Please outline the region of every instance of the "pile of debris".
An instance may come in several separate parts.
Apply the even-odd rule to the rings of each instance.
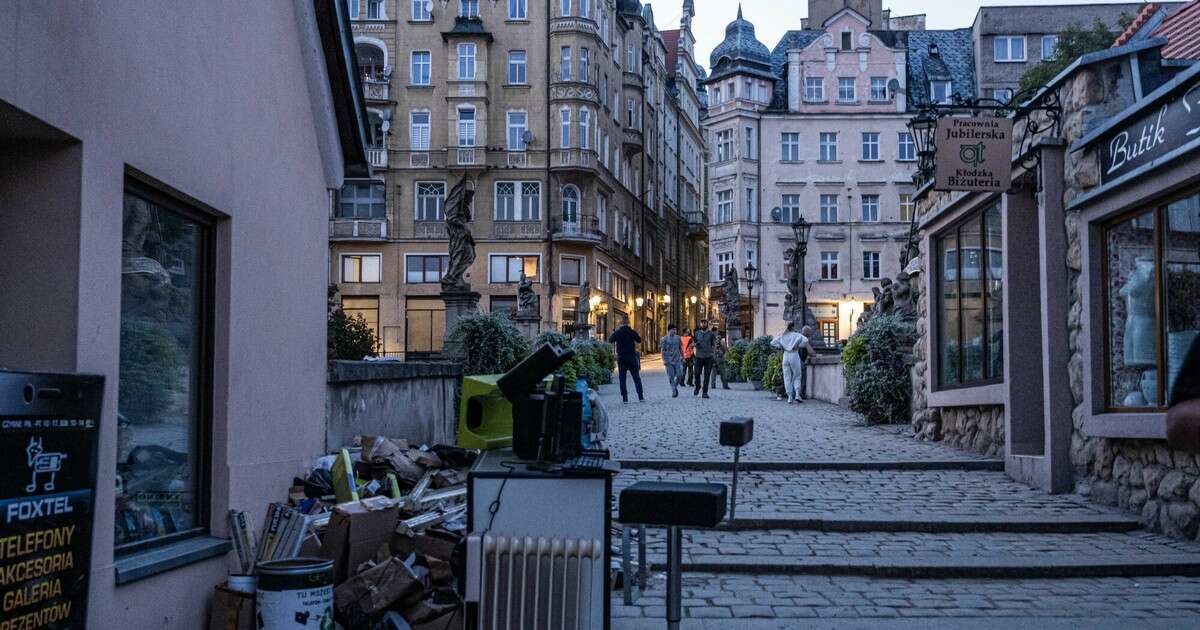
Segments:
[[[230,512],[232,534],[242,573],[250,574],[258,561],[313,556],[333,560],[335,620],[344,628],[377,628],[391,630],[460,628],[463,624],[458,584],[462,576],[461,561],[454,558],[466,530],[467,473],[479,452],[451,446],[415,447],[401,439],[374,436],[356,438],[354,445],[319,459],[306,479],[296,478],[287,502],[270,505],[256,544],[246,513]]]

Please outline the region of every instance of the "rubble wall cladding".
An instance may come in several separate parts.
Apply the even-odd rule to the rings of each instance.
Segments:
[[[1068,365],[1070,386],[1073,399],[1071,458],[1075,473],[1077,491],[1097,502],[1137,514],[1148,529],[1179,538],[1200,539],[1200,456],[1167,449],[1163,441],[1089,437],[1081,431],[1085,412],[1083,401],[1083,350],[1080,343],[1082,310],[1081,295],[1081,229],[1085,229],[1077,211],[1068,210],[1064,219],[1068,242],[1066,261],[1070,276],[1068,322],[1070,360]],[[1103,66],[1078,73],[1064,89],[1064,133],[1068,147],[1081,136],[1089,116],[1102,108],[1113,85]],[[1066,156],[1064,204],[1098,184],[1098,154],[1093,150]]]

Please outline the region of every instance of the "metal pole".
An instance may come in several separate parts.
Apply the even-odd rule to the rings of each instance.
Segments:
[[[736,510],[736,502],[738,482],[738,478],[740,459],[740,446],[735,447],[735,455],[733,469],[732,489],[731,493],[730,512],[729,524],[731,528],[734,522]]]
[[[667,528],[667,551],[668,559],[666,604],[667,624],[668,630],[678,630],[681,619],[681,577],[682,573],[681,566],[681,529],[677,526]]]

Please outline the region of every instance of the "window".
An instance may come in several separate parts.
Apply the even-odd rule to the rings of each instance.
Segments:
[[[934,307],[940,315],[937,322],[938,355],[939,359],[938,383],[943,388],[1001,380],[1003,373],[1002,258],[1002,240],[1000,208],[998,202],[935,237],[936,261],[935,283],[936,301]]]
[[[578,306],[578,296],[573,296],[563,295],[561,299],[562,301],[562,308],[560,316],[562,325],[562,332],[569,334],[574,331],[574,326],[578,314],[577,310]]]
[[[590,149],[590,111],[585,107],[580,109],[579,115],[580,139],[580,144],[582,149]]]
[[[721,190],[716,192],[717,219],[717,223],[729,223],[734,221],[734,213],[733,190]]]
[[[805,77],[805,100],[809,102],[822,102],[825,100],[824,87],[824,77]]]
[[[756,201],[756,187],[745,187],[745,193],[746,207],[745,220],[751,222],[756,221],[757,214]]]
[[[431,53],[428,51],[413,51],[411,58],[411,80],[413,85],[430,85],[431,77]]]
[[[346,0],[346,4],[348,9],[349,16],[351,20],[359,19],[360,9],[359,4],[359,0]]]
[[[829,162],[838,160],[838,141],[836,132],[821,132],[819,136],[820,160]]]
[[[520,281],[522,272],[534,282],[538,282],[540,277],[540,255],[489,255],[489,283],[515,283]]]
[[[570,81],[572,72],[571,69],[571,57],[572,55],[570,46],[561,47],[561,60],[560,64],[561,74],[560,80],[564,81]]]
[[[717,266],[717,276],[713,281],[719,281],[723,279],[730,270],[735,270],[735,258],[734,254],[731,250],[730,252],[720,252],[716,254]]]
[[[601,194],[597,196],[596,215],[597,213],[597,226],[600,232],[604,234],[608,234],[608,199],[605,195]]]
[[[415,221],[444,221],[444,203],[446,192],[446,185],[442,182],[416,182]]]
[[[1024,36],[997,36],[994,41],[994,59],[998,62],[1024,62],[1026,59],[1025,46],[1026,41]]]
[[[580,197],[578,189],[574,185],[569,185],[562,188],[561,215],[561,219],[565,229],[574,229],[578,230],[581,226],[580,205]]]
[[[475,146],[476,136],[475,108],[464,107],[458,110],[458,146],[463,147],[471,147]]]
[[[1058,39],[1058,35],[1045,35],[1041,37],[1041,60],[1052,60],[1057,53]]]
[[[509,151],[524,151],[526,147],[524,136],[527,130],[527,126],[528,116],[527,112],[507,112],[507,147]]]
[[[355,254],[351,255],[341,255],[341,261],[342,265],[341,282],[346,283],[377,283],[381,281],[381,255],[366,255]]]
[[[586,18],[590,16],[590,6],[589,0],[579,0],[579,15]]]
[[[835,280],[839,279],[839,266],[838,262],[839,256],[838,252],[820,251],[820,258],[821,280]]]
[[[425,151],[429,150],[430,136],[430,112],[426,111],[414,111],[410,113],[410,148],[414,151]]]
[[[798,132],[786,132],[781,134],[781,161],[788,162],[796,162],[800,161],[800,141]]]
[[[597,281],[596,286],[597,290],[607,293],[611,293],[611,271],[607,265],[597,262]]]
[[[733,129],[725,129],[717,132],[717,162],[724,162],[733,159]]]
[[[880,277],[880,252],[862,251],[863,273],[863,280],[878,280]]]
[[[870,87],[869,100],[879,102],[888,100],[887,91],[887,77],[870,77]]]
[[[540,182],[497,181],[495,185],[494,220],[499,221],[536,221],[540,219]]]
[[[862,221],[867,222],[878,222],[880,219],[880,207],[879,203],[880,197],[878,194],[863,194],[861,201],[861,213]]]
[[[562,256],[560,260],[560,285],[579,286],[585,278],[586,263],[586,259],[580,257],[568,256]]]
[[[432,4],[431,0],[411,0],[411,19],[414,21],[432,21],[430,10]]]
[[[385,51],[377,45],[367,42],[362,42],[355,45],[356,56],[358,61],[358,69],[361,76],[369,81],[378,82],[383,82],[387,80],[385,74]]]
[[[508,9],[507,18],[510,20],[527,20],[527,0],[508,0]]]
[[[914,139],[910,132],[905,131],[898,134],[898,160],[903,161],[916,161],[916,151]]]
[[[476,45],[473,43],[459,43],[457,46],[458,64],[458,78],[461,80],[473,80],[476,76]]]
[[[862,132],[862,159],[868,161],[875,161],[879,160],[879,140],[880,134],[877,132]]]
[[[383,0],[367,0],[367,18],[373,20],[378,20],[383,18]]]
[[[930,102],[935,103],[949,103],[952,95],[952,86],[950,81],[930,81]]]
[[[843,103],[856,101],[856,85],[855,78],[851,77],[838,77],[838,101]]]
[[[564,108],[560,110],[560,148],[570,148],[570,132],[571,118],[569,109]]]
[[[745,157],[748,159],[757,159],[757,154],[755,146],[755,133],[753,127],[745,127],[745,142],[746,152]]]
[[[479,17],[479,0],[459,0],[459,15],[462,17]]]
[[[638,119],[638,101],[631,99],[627,99],[627,126],[633,128],[639,128]]]
[[[384,185],[380,183],[348,183],[343,186],[339,192],[337,209],[335,213],[336,218],[351,219],[385,219],[386,213]]]
[[[852,40],[853,36],[852,31],[844,31],[840,33],[840,44],[841,50],[846,51],[852,50],[853,46]]]
[[[822,223],[834,223],[838,222],[838,194],[820,194],[820,219]]]
[[[630,42],[627,48],[627,69],[631,72],[637,72],[637,53],[634,45],[632,41],[632,34],[630,37]]]
[[[406,275],[406,283],[410,284],[429,283],[438,283],[448,269],[449,255],[406,255],[405,259]]]
[[[799,220],[801,213],[800,194],[786,194],[782,196],[780,223],[791,224]]]
[[[202,533],[209,521],[209,506],[202,479],[208,464],[202,445],[209,438],[212,391],[208,373],[213,369],[208,335],[214,324],[211,300],[214,270],[212,226],[192,210],[134,186],[124,192],[124,242],[137,244],[122,253],[122,265],[155,273],[153,280],[163,285],[152,289],[137,275],[124,275],[121,285],[120,346],[117,410],[124,422],[117,428],[119,472],[127,483],[118,486],[115,502],[116,526],[114,542],[117,554],[185,533]],[[126,471],[126,462],[140,453],[151,454],[157,465],[134,466]]]
[[[1144,210],[1103,227],[1104,337],[1105,379],[1107,408],[1163,409],[1169,399],[1188,349],[1200,333],[1200,193],[1195,193],[1167,205]]]
[[[1013,94],[1013,90],[1009,88],[998,88],[992,90],[992,98],[997,101],[1003,104],[1007,104],[1012,98]]]
[[[590,50],[586,47],[582,47],[580,51],[580,57],[579,80],[583,82],[588,82],[589,76]]]
[[[629,295],[629,279],[619,274],[614,273],[612,276],[612,296],[618,301],[624,302],[628,301]]]
[[[510,85],[523,85],[527,83],[527,53],[523,50],[509,51],[508,58],[508,65],[507,80]]]
[[[561,0],[561,16],[571,16],[571,0]]]
[[[916,208],[912,193],[900,193],[898,200],[900,221],[909,222],[914,218]]]
[[[839,339],[838,332],[838,324],[837,320],[819,320],[818,325],[819,331],[822,339],[827,342]]]
[[[714,86],[713,91],[712,104],[720,104],[722,101],[722,94],[720,86]]]
[[[515,316],[517,309],[517,298],[514,296],[498,296],[494,295],[490,297],[490,312],[495,313],[504,313],[511,318]]]

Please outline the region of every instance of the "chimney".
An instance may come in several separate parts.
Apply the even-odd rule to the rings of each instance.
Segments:
[[[801,55],[801,50],[788,50],[788,57],[787,78],[788,108],[790,112],[796,112],[800,111],[802,96]]]

